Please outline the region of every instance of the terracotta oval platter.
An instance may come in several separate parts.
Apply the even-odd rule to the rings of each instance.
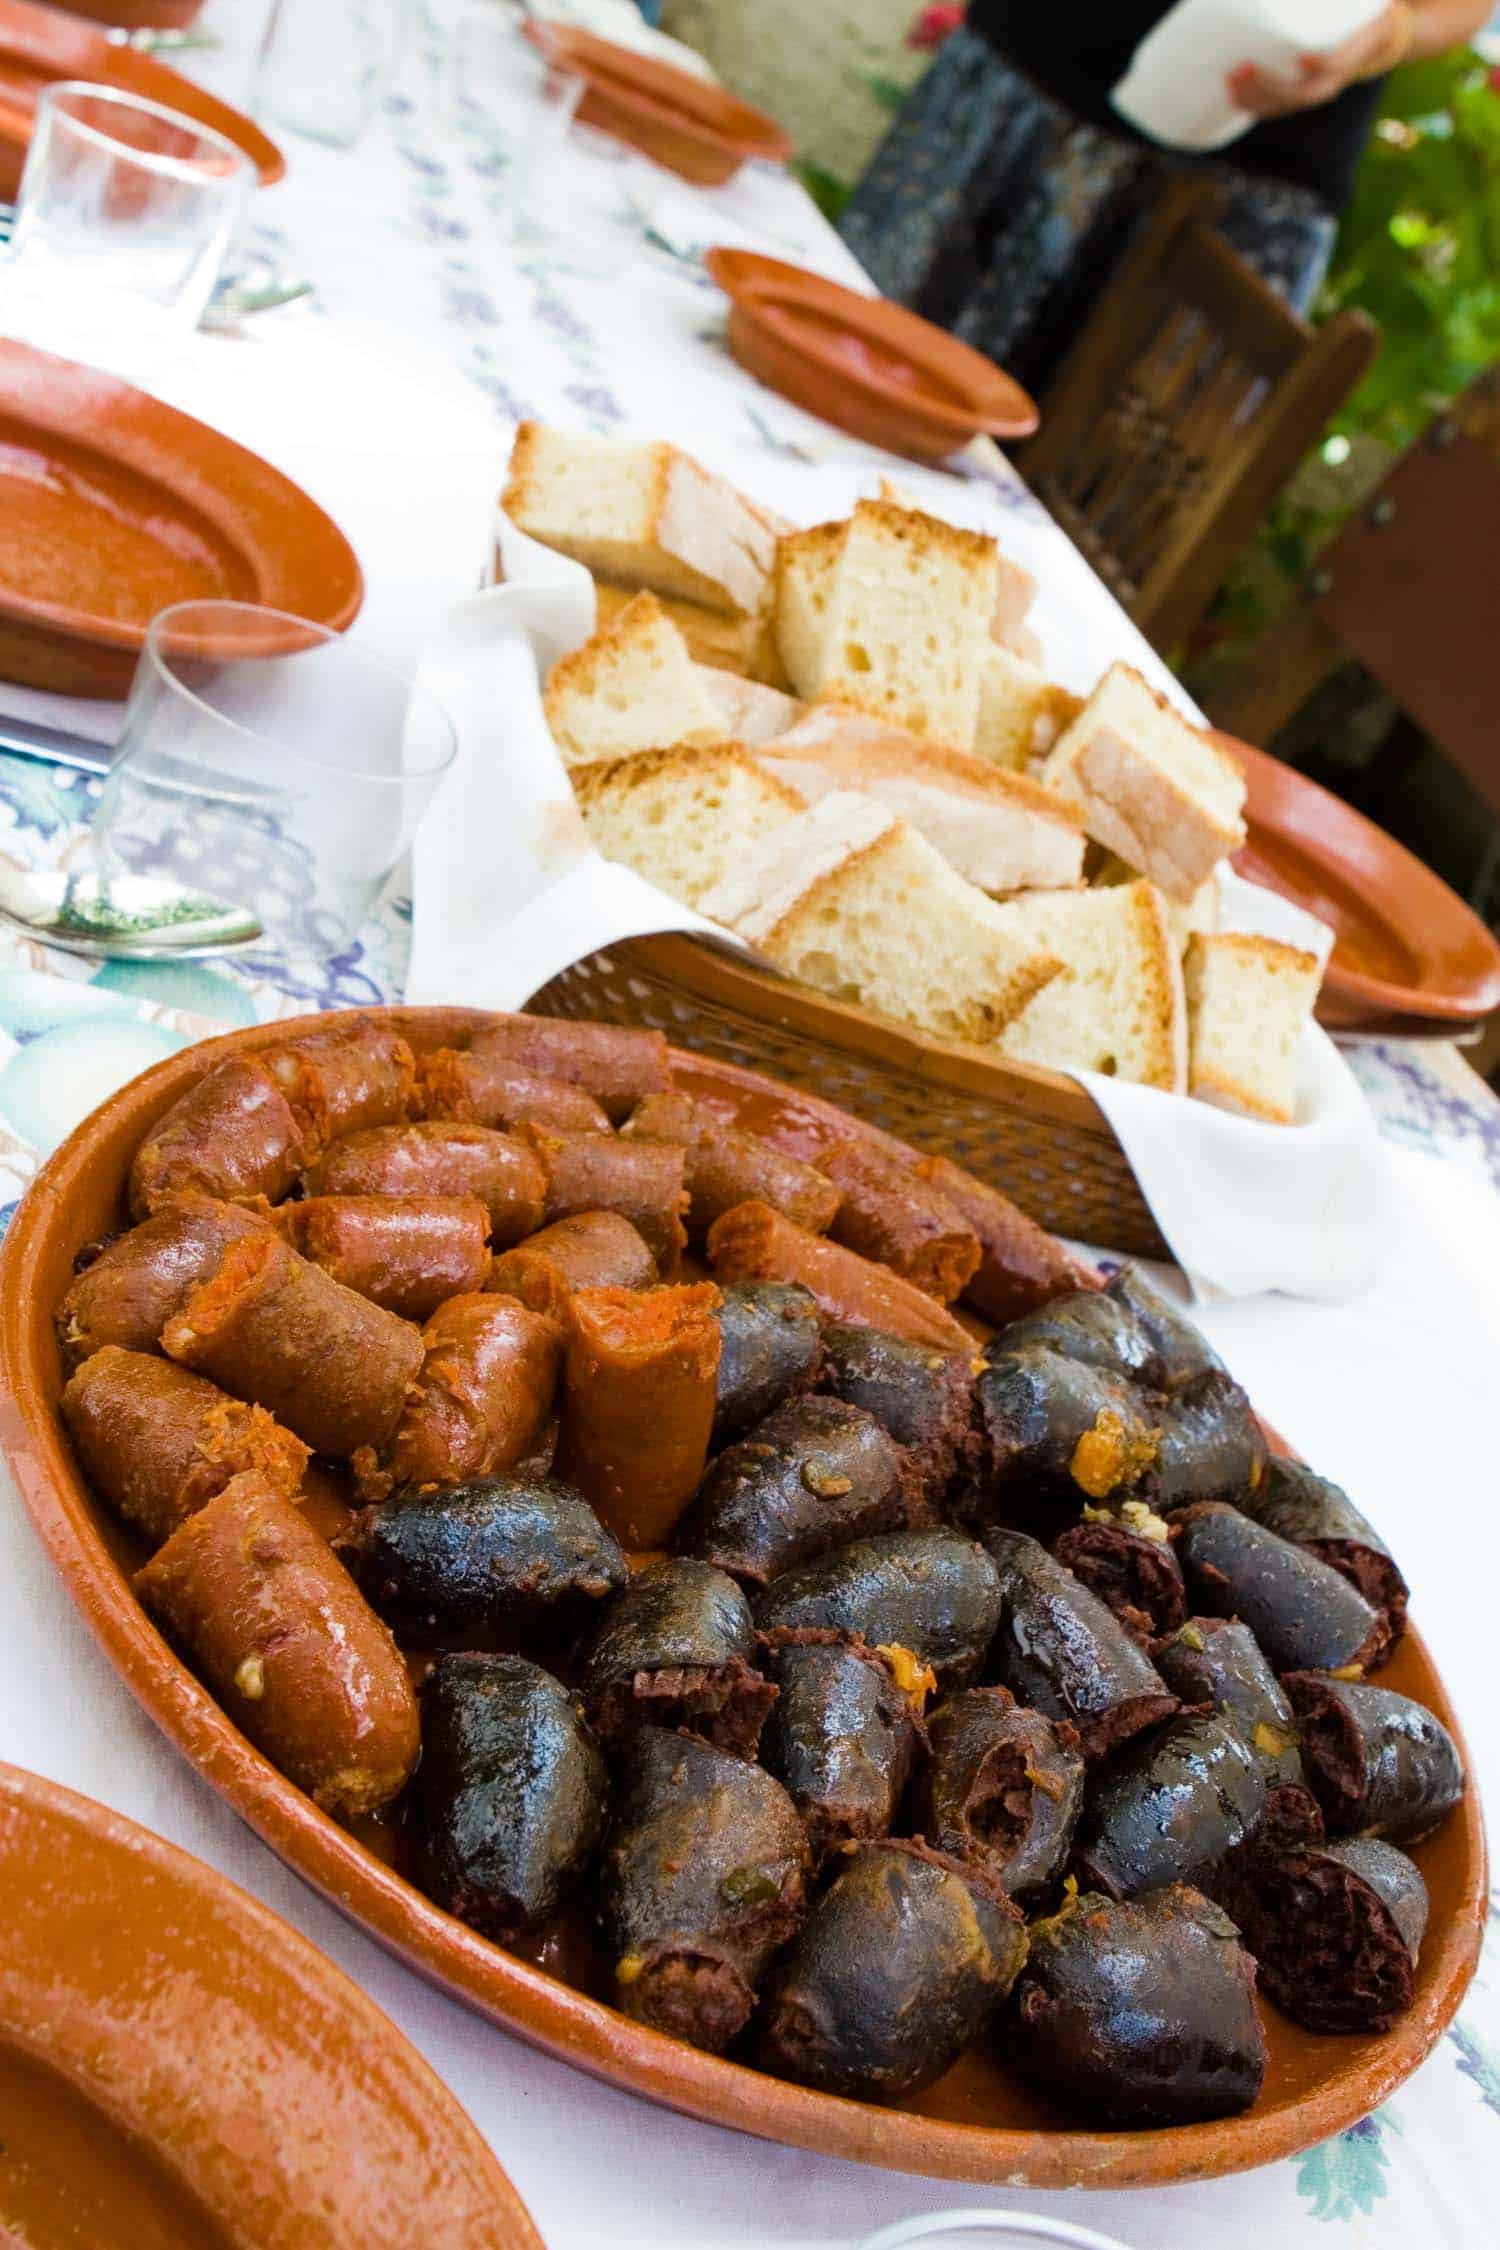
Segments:
[[[175,601],[219,598],[255,602],[341,631],[357,615],[365,592],[358,560],[339,527],[293,481],[226,436],[116,378],[9,340],[0,344],[0,677],[60,693],[123,698],[152,617]]]
[[[945,459],[980,434],[1017,441],[1038,428],[1039,410],[1021,386],[991,361],[921,317],[880,297],[867,296],[802,268],[754,253],[719,247],[706,253],[706,270],[730,299],[729,348],[750,373],[794,402],[870,443],[923,459]]]
[[[204,0],[52,0],[63,12],[86,17],[113,27],[128,29],[184,29],[194,23],[202,12]]]
[[[131,1689],[170,1740],[288,1864],[405,1961],[510,2031],[603,2079],[691,2115],[799,2147],[936,2177],[1037,2188],[1147,2185],[1216,2177],[1248,2169],[1313,2145],[1364,2117],[1416,2068],[1449,2024],[1475,1971],[1488,1896],[1484,1834],[1476,1793],[1416,1853],[1433,1905],[1413,2010],[1386,2036],[1343,2040],[1304,2033],[1267,2009],[1272,2062],[1261,2100],[1242,2118],[1141,2134],[1076,2131],[1008,2076],[992,2055],[977,2049],[910,2107],[886,2109],[819,2094],[697,2050],[634,2023],[536,1963],[500,1949],[429,1902],[374,1849],[321,1812],[256,1752],[156,1632],[130,1590],[127,1573],[139,1558],[81,1478],[56,1414],[62,1376],[51,1317],[79,1250],[120,1223],[128,1164],[141,1136],[207,1065],[226,1053],[278,1042],[300,1027],[281,1022],[233,1033],[172,1058],[121,1089],[57,1149],[22,1202],[0,1254],[0,1435],[25,1503],[80,1609]],[[679,1053],[680,1083],[723,1115],[812,1147],[849,1121],[831,1106],[748,1071]],[[1425,1701],[1451,1729],[1455,1716],[1420,1635],[1410,1631],[1382,1680]],[[485,1018],[457,1008],[374,1010],[424,1051],[466,1036]]]
[[[1376,824],[1294,768],[1227,735],[1223,739],[1246,771],[1248,844],[1235,860],[1239,872],[1307,908],[1335,929],[1335,946],[1325,978],[1326,994],[1353,1007],[1340,1008],[1339,1017],[1408,1015],[1459,1022],[1483,1019],[1500,1006],[1500,945],[1486,926],[1436,874]]]
[[[84,11],[97,22],[87,22],[31,0],[0,0],[0,197],[14,198],[29,147],[37,98],[46,84],[63,79],[82,79],[151,100],[221,134],[251,157],[263,186],[284,178],[286,166],[281,152],[252,120],[151,56],[111,40],[97,25],[98,18],[124,27],[185,26],[199,10],[185,0],[161,0],[157,5],[96,5]]]
[[[631,146],[698,185],[724,185],[750,159],[784,163],[792,154],[792,142],[773,118],[730,94],[724,87],[659,58],[611,42],[579,27],[553,24],[534,17],[525,25],[526,36],[549,61],[585,80],[578,114],[579,121]]]
[[[211,1868],[101,1805],[13,1767],[0,1766],[0,1889],[7,1937],[0,1955],[1,2240],[36,2245],[102,2241],[128,2250],[402,2250],[419,2239],[457,2250],[543,2250],[525,2211],[478,2130],[396,2027],[311,1944]]]

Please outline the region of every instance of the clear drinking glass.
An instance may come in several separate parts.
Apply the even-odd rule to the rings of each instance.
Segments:
[[[273,0],[256,70],[251,103],[256,115],[335,148],[348,149],[357,145],[385,97],[399,56],[406,25],[407,0]]]
[[[505,159],[501,218],[514,242],[546,238],[546,213],[558,207],[553,189],[568,135],[585,91],[585,79],[541,54],[523,35],[529,9],[500,0],[478,0],[459,17],[450,39],[448,120],[466,140]]]
[[[1063,2219],[992,2209],[935,2213],[893,2224],[864,2239],[855,2250],[907,2250],[910,2245],[937,2243],[950,2245],[952,2250],[1031,2250],[1038,2244],[1060,2246],[1060,2250],[1130,2250],[1116,2238]]]
[[[325,959],[358,932],[401,859],[457,750],[454,726],[438,699],[324,627],[251,604],[197,600],[163,610],[150,627],[128,702],[120,744],[98,802],[89,837],[102,887],[123,873],[173,880],[191,892],[254,911],[273,949],[287,956]]]
[[[249,157],[223,136],[154,102],[81,81],[61,81],[42,90],[20,188],[11,248],[0,265],[0,329],[47,350],[135,379],[146,379],[192,331],[203,313],[255,176]]]

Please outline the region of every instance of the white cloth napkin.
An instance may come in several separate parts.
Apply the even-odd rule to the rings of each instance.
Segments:
[[[523,536],[501,515],[496,528],[505,582],[456,607],[431,648],[422,676],[455,715],[462,747],[457,770],[414,847],[410,1001],[516,1008],[571,963],[631,937],[672,930],[707,934],[743,952],[739,942],[626,869],[605,862],[587,839],[541,708],[540,676],[593,629],[593,584],[586,570]],[[1379,1267],[1381,1232],[1370,1219],[1385,1203],[1385,1157],[1372,1117],[1352,1076],[1325,1034],[1313,1026],[1303,1041],[1297,1122],[1288,1128],[1260,1124],[1148,1088],[1080,1072],[1125,1150],[1164,1236],[1199,1295],[1242,1296],[1276,1288],[1299,1296],[1345,1298],[1366,1289]],[[1330,935],[1323,925],[1272,895],[1227,876],[1220,908],[1226,927],[1253,927],[1326,953]]]

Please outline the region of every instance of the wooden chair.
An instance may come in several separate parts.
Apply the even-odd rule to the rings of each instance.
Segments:
[[[1108,280],[1099,305],[1044,399],[1040,433],[1016,456],[1020,472],[1158,650],[1170,653],[1201,617],[1271,501],[1368,367],[1378,347],[1377,331],[1361,313],[1344,312],[1316,331],[1295,314],[1211,227],[1220,196],[1209,183],[1188,180],[1168,192],[1144,235]]]
[[[1211,714],[1216,724],[1246,739],[1269,744],[1338,666],[1354,657],[1468,781],[1492,813],[1500,815],[1500,725],[1496,725],[1494,556],[1500,547],[1500,364],[1490,368],[1395,462],[1370,499],[1321,556],[1296,600],[1251,643],[1234,669],[1214,683]]]

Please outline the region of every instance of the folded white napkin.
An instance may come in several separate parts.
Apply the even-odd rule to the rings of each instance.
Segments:
[[[639,877],[604,861],[588,841],[542,711],[539,679],[556,659],[587,637],[595,621],[592,581],[583,568],[532,542],[501,517],[497,528],[505,581],[455,608],[430,652],[422,677],[454,714],[462,746],[458,766],[414,850],[410,1001],[516,1008],[571,963],[630,937],[676,930],[708,935],[743,952],[741,944]],[[1386,1180],[1383,1147],[1358,1087],[1327,1036],[1313,1026],[1303,1040],[1298,1122],[1289,1128],[1258,1124],[1155,1090],[1079,1073],[1116,1132],[1167,1241],[1198,1294],[1240,1296],[1276,1288],[1300,1296],[1342,1298],[1362,1292],[1377,1271]],[[1254,928],[1327,952],[1327,928],[1273,896],[1228,876],[1222,901],[1225,926]]]

